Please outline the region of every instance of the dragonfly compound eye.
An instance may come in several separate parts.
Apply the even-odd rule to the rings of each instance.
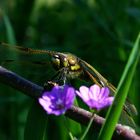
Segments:
[[[52,64],[55,66],[53,67],[59,68],[60,66],[60,60],[59,55],[55,55],[53,56],[52,57]]]
[[[75,58],[71,57],[68,61],[70,65],[74,65],[78,62],[77,61]]]

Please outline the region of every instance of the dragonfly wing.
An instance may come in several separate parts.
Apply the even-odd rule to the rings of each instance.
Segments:
[[[98,71],[85,61],[80,59],[80,63],[82,66],[83,68],[84,66],[84,70],[89,76],[94,83],[99,83],[97,84],[103,87],[104,86],[108,86],[113,93],[117,92],[116,91],[116,89],[110,82],[109,84],[108,80],[103,77]]]
[[[133,119],[130,115],[128,115],[127,111],[123,110],[120,116],[119,123],[124,124],[122,125],[127,125],[133,128],[136,128],[136,125]]]
[[[129,116],[133,116],[138,115],[138,112],[134,104],[133,104],[127,99],[125,103],[124,108],[127,112],[129,114],[131,115]]]

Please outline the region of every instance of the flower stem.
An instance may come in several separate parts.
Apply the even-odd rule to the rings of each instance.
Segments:
[[[85,131],[81,138],[80,139],[80,140],[84,140],[91,126],[94,119],[94,114],[92,114],[92,116]]]
[[[66,117],[64,115],[64,124],[67,131],[71,139],[71,140],[75,140],[75,138],[72,134],[67,126],[67,122],[68,122]]]
[[[71,139],[71,140],[75,140],[75,139],[71,132],[70,131],[68,132]]]

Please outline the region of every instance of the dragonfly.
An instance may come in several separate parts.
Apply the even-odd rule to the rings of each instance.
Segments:
[[[16,50],[26,54],[46,54],[50,56],[51,57],[51,61],[53,66],[57,71],[55,76],[59,74],[59,78],[65,83],[63,83],[64,85],[68,78],[69,79],[73,79],[78,78],[83,76],[81,75],[86,75],[92,82],[100,86],[101,87],[107,86],[110,89],[111,93],[116,93],[116,88],[105,78],[92,66],[88,63],[75,55],[71,53],[65,53],[54,51],[37,49],[27,48],[19,46],[15,46],[2,42],[0,42],[0,44],[1,46]],[[135,124],[132,118],[133,114],[137,115],[137,111],[134,105],[128,101],[127,100],[123,108],[122,115],[123,120],[126,119],[128,124],[133,127],[135,127]]]

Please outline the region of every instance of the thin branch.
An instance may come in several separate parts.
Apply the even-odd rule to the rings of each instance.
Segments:
[[[14,88],[22,92],[28,96],[29,96],[32,98],[36,99],[42,95],[43,87],[41,87],[31,82],[16,74],[0,66],[0,82],[4,84]],[[71,109],[70,109],[66,112],[66,116],[84,125],[87,125],[92,116],[92,113],[81,108],[74,106],[72,106]],[[131,130],[123,126],[124,125],[117,124],[116,127],[116,129],[113,136],[113,140],[117,140],[121,138],[124,140],[140,140],[140,136],[139,136],[136,134]],[[94,118],[93,127],[96,129],[93,129],[99,132],[100,129],[105,120],[105,119],[97,115],[95,115]]]
[[[13,72],[6,69],[0,66],[0,82],[5,84],[6,85],[7,85],[16,89],[22,92],[28,96],[29,96],[36,99],[37,98],[41,96],[41,92],[43,91],[43,87],[41,87],[20,76],[14,73]]]

